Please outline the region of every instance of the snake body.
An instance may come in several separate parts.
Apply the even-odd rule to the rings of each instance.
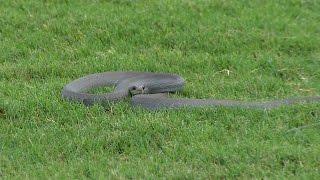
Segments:
[[[170,98],[167,93],[174,93],[172,92],[182,91],[185,83],[184,79],[178,75],[165,73],[133,72],[107,72],[103,73],[92,74],[75,80],[65,86],[62,91],[62,97],[65,99],[82,103],[88,106],[98,103],[104,105],[116,102],[128,97],[132,96],[131,101],[133,106],[137,106],[153,110],[165,108],[197,107],[214,107],[218,106],[233,107],[256,109],[270,109],[277,108],[284,105],[289,105],[301,103],[307,103],[320,102],[320,96],[302,97],[288,99],[259,102],[250,102],[231,100],[199,99]],[[91,94],[87,92],[93,88],[101,87],[103,86],[115,86],[114,92],[102,94]]]

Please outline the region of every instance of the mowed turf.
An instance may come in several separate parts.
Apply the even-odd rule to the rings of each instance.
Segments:
[[[66,83],[87,74],[109,71],[140,71],[177,73],[186,79],[186,88],[179,96],[189,98],[208,98],[246,100],[268,100],[290,97],[320,95],[320,2],[316,0],[216,1],[172,1],[116,0],[76,1],[0,0],[0,178],[80,178],[175,178],[259,178],[263,177],[278,178],[300,177],[317,179],[320,175],[320,125],[320,104],[300,105],[269,111],[217,108],[172,110],[155,112],[132,108],[129,99],[108,108],[97,106],[87,108],[80,104],[67,102],[61,99],[61,90]],[[291,130],[306,125],[312,125],[308,128]]]

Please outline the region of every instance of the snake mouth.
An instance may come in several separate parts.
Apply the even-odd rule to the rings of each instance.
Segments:
[[[133,86],[129,88],[129,91],[132,96],[134,95],[141,94],[145,94],[146,92],[146,88],[144,86],[136,87],[138,86]]]

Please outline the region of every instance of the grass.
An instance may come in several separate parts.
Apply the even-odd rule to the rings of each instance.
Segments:
[[[320,2],[315,0],[253,1],[170,1],[118,0],[74,1],[0,0],[0,178],[8,179],[77,178],[172,178],[176,179],[211,178],[297,178],[318,179],[320,172],[320,139],[319,126],[287,132],[291,129],[320,122],[320,104],[299,105],[266,112],[261,111],[223,108],[163,111],[155,112],[132,108],[128,101],[121,102],[106,109],[100,106],[87,108],[80,104],[65,102],[60,97],[61,90],[65,84],[76,78],[93,73],[109,71],[134,71],[167,72],[179,74],[188,81],[181,96],[186,97],[249,100],[261,100],[320,94]]]

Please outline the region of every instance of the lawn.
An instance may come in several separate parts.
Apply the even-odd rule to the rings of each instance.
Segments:
[[[53,0],[40,1],[0,0],[0,178],[41,179],[50,177],[55,179],[82,178],[149,178],[191,179],[222,178],[305,178],[320,179],[320,126],[315,125],[308,128],[289,131],[298,127],[320,123],[320,104],[297,105],[269,111],[222,108],[167,110],[153,112],[131,107],[129,99],[106,108],[97,105],[88,108],[80,104],[67,102],[61,99],[61,90],[66,83],[88,74],[109,71],[134,71],[167,72],[181,75],[186,81],[185,89],[179,96],[190,98],[210,98],[255,101],[320,94],[320,2],[316,0],[215,1],[205,0],[194,1],[180,0],[149,1],[145,0],[89,0],[85,1]]]

